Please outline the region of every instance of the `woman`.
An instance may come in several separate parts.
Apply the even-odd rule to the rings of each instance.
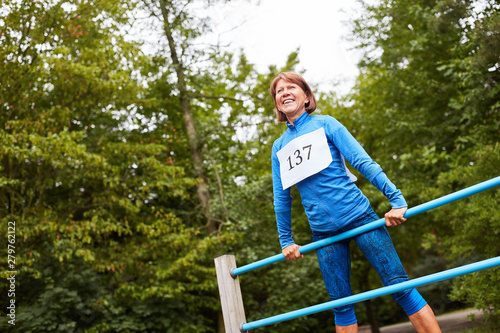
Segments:
[[[374,221],[378,218],[371,207],[368,200],[352,181],[356,179],[346,168],[344,158],[388,198],[392,208],[385,216],[386,226],[392,227],[407,221],[404,217],[407,207],[406,201],[399,190],[391,183],[378,164],[373,161],[342,124],[331,116],[309,116],[316,108],[316,100],[307,82],[297,73],[280,73],[272,82],[270,91],[276,108],[279,122],[286,122],[288,129],[273,145],[272,154],[274,201],[279,238],[283,253],[288,261],[303,257],[292,238],[291,225],[291,203],[290,188],[293,184],[298,187],[302,201],[315,241],[332,236]],[[390,285],[409,280],[408,279],[385,226],[352,238],[378,273],[385,285]],[[320,267],[327,290],[332,301],[352,294],[350,283],[350,264],[349,243],[351,238],[316,250]],[[404,309],[418,332],[441,332],[431,308],[415,289],[409,289],[391,295]],[[334,309],[336,328],[336,332],[358,332],[358,327],[353,304]]]

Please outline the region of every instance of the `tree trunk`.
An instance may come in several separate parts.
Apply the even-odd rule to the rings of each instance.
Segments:
[[[371,300],[367,300],[366,302],[365,300],[366,312],[367,318],[371,327],[371,332],[374,333],[380,333],[380,331],[379,326],[374,313]]]
[[[179,90],[179,98],[187,133],[193,165],[195,175],[201,180],[197,187],[197,193],[206,222],[207,229],[209,234],[217,232],[217,226],[215,221],[211,218],[209,210],[210,204],[210,195],[207,184],[207,181],[203,165],[204,159],[200,151],[200,140],[195,127],[195,123],[190,104],[185,77],[183,65],[178,56],[174,39],[172,33],[169,20],[169,12],[165,0],[161,0],[160,5],[164,23],[164,29],[165,35],[168,41],[172,62],[175,68],[177,79],[177,86]]]
[[[379,325],[374,312],[371,299],[365,301],[365,306],[367,319],[370,325],[372,333],[380,333]],[[367,290],[369,287],[369,274],[370,266],[365,262],[363,272],[360,276],[359,283],[360,290]]]

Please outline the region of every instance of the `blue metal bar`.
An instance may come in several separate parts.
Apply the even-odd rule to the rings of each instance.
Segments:
[[[243,331],[257,328],[308,315],[338,307],[363,301],[373,298],[394,293],[400,291],[444,280],[482,270],[498,266],[500,266],[500,256],[459,267],[433,274],[397,284],[365,292],[340,299],[297,310],[248,323],[243,323],[241,327]]]
[[[407,210],[404,216],[407,218],[461,199],[498,186],[500,185],[500,176],[472,186],[442,197],[414,207]],[[360,227],[335,236],[318,241],[299,247],[300,253],[306,253],[316,249],[357,235],[368,231],[376,229],[385,225],[385,219],[382,218],[378,220]],[[231,270],[231,275],[234,277],[243,273],[280,261],[285,260],[285,256],[281,253]]]

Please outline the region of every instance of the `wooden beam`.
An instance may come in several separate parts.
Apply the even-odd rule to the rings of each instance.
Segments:
[[[233,278],[231,275],[231,269],[236,268],[236,263],[234,255],[224,255],[214,259],[221,301],[224,324],[226,333],[237,333],[244,332],[242,328],[243,323],[246,323],[246,320],[243,303],[238,277]]]

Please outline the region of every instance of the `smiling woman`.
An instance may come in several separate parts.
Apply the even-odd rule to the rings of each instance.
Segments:
[[[404,223],[407,204],[402,194],[387,177],[380,166],[375,163],[345,127],[331,116],[309,116],[316,108],[316,100],[307,82],[297,73],[280,73],[272,82],[270,90],[276,109],[278,122],[285,122],[288,128],[282,136],[274,142],[272,150],[272,167],[274,202],[278,232],[283,254],[287,260],[295,260],[303,257],[292,237],[291,218],[292,199],[290,189],[293,184],[297,186],[313,235],[313,241],[319,241],[370,223],[378,219],[368,200],[355,184],[345,164],[344,157],[379,190],[388,198],[392,208],[385,216],[385,225],[391,227]],[[350,262],[349,243],[353,239],[374,268],[386,286],[409,281],[385,226],[316,250],[320,269],[331,301],[352,295],[350,283]],[[440,330],[431,308],[413,287],[391,295],[403,308],[418,332],[434,333]],[[358,328],[353,304],[334,308],[336,332],[357,332]]]
[[[280,122],[286,122],[287,120],[291,123],[306,111],[309,114],[315,110],[317,105],[316,99],[307,82],[299,75],[295,73],[286,72],[284,73],[280,73],[271,85],[270,92],[276,107],[278,120]]]
[[[305,112],[305,104],[309,104],[309,100],[307,96],[302,89],[295,84],[289,81],[279,80],[277,87],[277,99],[279,106],[279,111],[283,113],[291,124],[296,119],[303,113]]]

